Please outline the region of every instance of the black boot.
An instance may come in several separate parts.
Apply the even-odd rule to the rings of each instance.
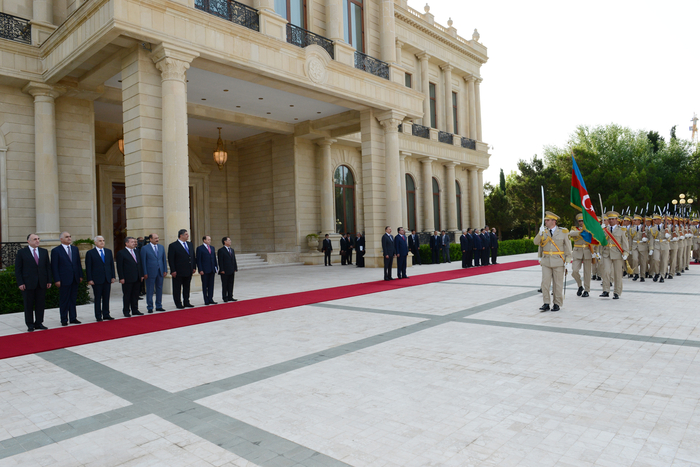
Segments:
[[[657,275],[654,275],[653,280],[655,282],[657,282],[659,279],[659,274],[655,274]]]
[[[581,296],[583,291],[583,286],[579,286],[577,293],[578,296]]]
[[[639,278],[639,274],[635,274],[633,278],[633,281],[637,281]]]

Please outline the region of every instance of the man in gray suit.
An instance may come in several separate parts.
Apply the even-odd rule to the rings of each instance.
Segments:
[[[442,230],[441,235],[442,243],[442,247],[441,254],[443,258],[443,262],[451,263],[450,252],[450,235],[446,234],[445,230]]]
[[[153,313],[153,294],[155,288],[156,300],[156,311],[165,311],[162,305],[163,280],[167,273],[167,268],[165,248],[159,244],[159,236],[154,232],[150,237],[150,242],[144,245],[141,249],[141,261],[144,273],[144,279],[146,283],[146,289],[147,309],[148,313]]]

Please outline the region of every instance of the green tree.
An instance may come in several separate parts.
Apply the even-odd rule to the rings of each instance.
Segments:
[[[505,194],[507,193],[506,187],[506,183],[505,176],[503,170],[504,169],[500,169],[500,173],[499,177],[500,187],[501,191]]]
[[[502,231],[511,229],[513,222],[513,216],[512,207],[509,199],[501,188],[492,186],[490,183],[486,183],[484,188],[485,192],[485,200],[484,198],[486,220],[488,226],[496,228],[500,239],[502,239]],[[504,175],[502,181],[506,184]]]

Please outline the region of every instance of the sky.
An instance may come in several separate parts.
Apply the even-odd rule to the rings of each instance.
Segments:
[[[474,28],[478,29],[481,43],[488,48],[489,61],[481,67],[481,100],[483,139],[492,147],[489,167],[483,180],[497,183],[501,168],[506,174],[517,169],[517,161],[543,155],[545,146],[565,147],[578,125],[595,126],[614,123],[635,130],[656,131],[668,141],[671,128],[676,124],[678,138],[691,139],[689,128],[694,111],[700,116],[700,55],[697,24],[700,19],[700,0],[605,0],[570,1],[530,0],[428,0],[435,21],[445,26],[451,17],[460,36],[471,39]],[[424,2],[409,0],[410,6],[423,13]]]

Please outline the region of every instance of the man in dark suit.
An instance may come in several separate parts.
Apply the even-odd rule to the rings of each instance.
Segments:
[[[491,235],[491,244],[490,242],[491,250],[491,263],[493,264],[497,264],[496,259],[497,259],[498,251],[498,237],[496,233],[496,229],[492,227],[490,237]]]
[[[385,229],[385,235],[382,236],[382,247],[384,263],[384,280],[387,281],[392,280],[391,273],[393,261],[394,255],[395,257],[394,240],[391,234],[392,228],[388,226]]]
[[[111,320],[115,319],[110,316],[109,304],[111,289],[111,284],[116,281],[114,262],[112,251],[105,248],[105,239],[101,236],[97,236],[94,240],[95,248],[88,251],[85,258],[86,273],[88,284],[92,286],[94,297],[94,309],[96,321]]]
[[[460,248],[462,255],[462,268],[469,268],[469,263],[468,258],[471,253],[470,242],[470,238],[467,233],[467,230],[464,230],[461,235],[459,240],[460,242]]]
[[[230,237],[223,237],[222,240],[223,247],[218,250],[218,259],[219,275],[221,276],[222,290],[222,296],[223,302],[238,301],[233,296],[233,291],[235,278],[235,274],[237,271],[237,264],[235,254]]]
[[[420,253],[420,240],[415,230],[413,229],[411,234],[408,238],[408,242],[409,250],[413,253],[412,263],[415,267],[415,264],[422,265]]]
[[[353,240],[351,235],[348,231],[345,236],[346,244],[345,242],[346,248],[346,264],[348,265],[352,265],[352,254],[354,247],[354,245]]]
[[[347,252],[346,254],[347,247],[346,240],[345,236],[340,235],[342,236],[341,237],[339,241],[339,253],[341,257],[341,265],[346,265],[347,263]]]
[[[167,274],[167,269],[165,248],[159,244],[159,235],[153,232],[149,237],[149,242],[142,247],[140,258],[144,275],[144,281],[146,285],[146,297],[148,313],[154,313],[153,296],[155,291],[155,311],[165,311],[162,304],[163,281]]]
[[[490,234],[486,229],[481,229],[481,234],[480,234],[482,246],[481,253],[481,262],[482,266],[485,265],[489,265],[490,247],[490,243],[491,239]]]
[[[178,231],[178,240],[170,244],[168,248],[168,261],[172,277],[173,293],[173,298],[177,309],[181,309],[194,307],[190,302],[189,298],[190,294],[190,285],[192,277],[196,271],[196,262],[195,251],[192,244],[188,241],[189,235],[188,230],[182,229]]]
[[[324,254],[324,266],[332,266],[332,262],[331,253],[333,249],[332,247],[332,243],[329,237],[329,234],[325,234],[325,238],[323,240],[322,247],[322,251]]]
[[[136,254],[138,259],[141,259],[141,250],[144,245],[148,245],[149,241],[149,236],[145,237],[137,237],[137,243]],[[144,295],[146,295],[146,285],[145,280],[141,283],[140,296],[140,301]],[[145,268],[144,271],[145,273]]]
[[[196,257],[197,264],[202,283],[202,288],[205,305],[218,304],[213,301],[214,283],[216,273],[218,269],[217,257],[214,249],[211,245],[211,236],[204,236],[202,245],[197,248]]]
[[[45,293],[51,286],[51,271],[48,250],[39,247],[40,239],[37,234],[29,234],[27,238],[28,246],[18,252],[15,261],[15,275],[18,286],[23,295],[25,320],[28,333],[36,329],[43,330],[48,329],[43,324],[45,305]]]
[[[408,278],[406,273],[408,252],[408,245],[404,229],[403,227],[398,227],[398,233],[394,240],[394,244],[395,252],[397,260],[397,275],[399,279],[403,279]]]
[[[60,236],[61,245],[54,248],[51,253],[51,262],[53,277],[56,285],[60,290],[59,296],[60,316],[62,326],[67,326],[69,323],[74,324],[80,324],[77,318],[76,302],[77,302],[78,287],[83,279],[83,272],[79,252],[77,247],[71,245],[72,241],[71,234],[67,232],[62,232]]]
[[[136,253],[137,241],[134,237],[127,237],[125,240],[125,248],[118,252],[116,256],[117,271],[119,276],[119,281],[122,285],[123,297],[123,313],[126,318],[132,315],[144,315],[138,309],[138,305],[140,290],[140,284],[143,279],[143,270],[141,262],[138,259]]]
[[[356,253],[356,267],[361,267],[361,268],[365,267],[364,257],[365,251],[365,239],[359,231],[356,238],[354,242],[354,246]]]
[[[441,251],[443,259],[443,262],[451,263],[450,252],[450,238],[448,234],[442,229],[441,236],[442,247]]]
[[[442,249],[442,241],[440,236],[437,231],[434,231],[434,235],[430,237],[430,247],[432,255],[432,264],[439,264],[439,253]]]
[[[474,249],[473,247],[474,265],[476,267],[480,266],[482,248],[481,237],[477,229],[474,229],[472,234]]]

